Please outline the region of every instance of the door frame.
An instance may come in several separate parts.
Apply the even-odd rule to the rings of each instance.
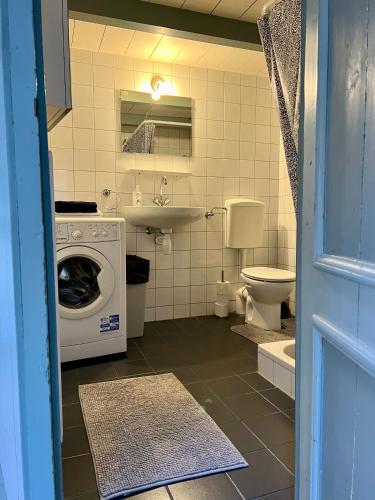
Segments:
[[[0,291],[0,345],[0,388],[4,404],[0,410],[0,497],[7,499],[62,499],[59,400],[54,267],[53,262],[53,214],[51,200],[51,184],[48,155],[41,26],[41,11],[40,0],[3,0],[0,5],[0,132],[2,139],[0,158],[1,183],[0,190],[1,250],[0,277],[4,285]]]
[[[314,488],[313,479],[317,473],[312,469],[317,462],[316,447],[310,445],[314,442],[313,431],[313,421],[321,414],[318,408],[313,409],[311,405],[314,369],[310,356],[310,352],[317,349],[317,345],[313,346],[313,337],[310,333],[310,324],[308,328],[308,335],[302,335],[302,328],[307,328],[306,319],[312,316],[302,302],[303,294],[302,284],[304,270],[306,279],[308,274],[303,265],[303,259],[309,258],[309,262],[313,262],[315,245],[313,228],[309,227],[307,231],[303,231],[305,220],[314,220],[314,210],[315,198],[310,196],[314,190],[310,190],[308,200],[303,190],[303,184],[309,182],[316,187],[315,163],[323,152],[316,148],[319,132],[316,127],[317,114],[318,72],[317,64],[319,47],[318,30],[319,9],[322,5],[322,0],[302,0],[301,11],[301,68],[298,173],[297,235],[296,288],[296,354],[295,393],[296,411],[295,430],[296,434],[295,453],[295,499],[318,499],[317,492]],[[307,376],[302,380],[301,363],[305,364],[304,374]],[[320,381],[316,380],[315,387],[320,387]],[[321,107],[326,107],[324,102]]]

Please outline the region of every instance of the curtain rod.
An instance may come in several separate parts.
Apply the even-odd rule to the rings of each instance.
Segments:
[[[143,121],[141,124],[152,124],[161,126],[172,127],[170,126],[177,127],[192,127],[192,124],[187,122],[179,122],[163,120],[156,120],[148,119]]]

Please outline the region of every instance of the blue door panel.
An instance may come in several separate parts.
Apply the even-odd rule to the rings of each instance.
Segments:
[[[303,0],[302,105],[299,159],[300,191],[298,220],[297,319],[297,442],[296,500],[374,500],[375,476],[373,462],[375,435],[375,170],[375,1],[361,0],[354,2],[347,0]]]
[[[345,2],[344,10],[342,0],[329,0],[329,44],[327,122],[327,158],[326,189],[325,194],[326,200],[325,253],[353,257],[358,257],[361,226],[361,207],[358,201],[361,195],[362,179],[363,140],[365,117],[365,102],[364,97],[366,86],[366,56],[367,0],[360,0],[353,2]]]
[[[323,341],[323,419],[322,440],[324,444],[322,456],[322,486],[321,499],[349,499],[351,488],[351,475],[354,439],[353,435],[355,423],[355,410],[353,406],[356,392],[356,375],[357,369],[354,363],[337,350],[328,341]]]
[[[375,411],[375,400],[374,379],[362,370],[358,368],[357,381],[357,395],[355,405],[355,409],[357,416],[357,422],[355,432],[355,443],[353,473],[353,500],[373,500],[375,489],[375,483],[374,462],[373,457],[374,453],[375,433],[374,419]]]
[[[334,310],[336,318],[335,324],[343,330],[352,331],[357,325],[356,313],[357,308],[359,288],[357,283],[342,278],[338,278],[328,273],[318,273],[314,286],[314,298],[313,298],[315,310],[322,316],[326,318],[330,317],[332,310]]]

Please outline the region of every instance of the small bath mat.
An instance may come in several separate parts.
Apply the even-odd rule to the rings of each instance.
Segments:
[[[173,374],[147,376],[79,386],[79,394],[85,423],[92,453],[99,492],[101,499],[113,499],[120,496],[179,481],[225,471],[246,467],[247,463],[231,442]]]
[[[252,341],[257,344],[272,342],[283,340],[291,340],[293,337],[282,332],[291,332],[288,330],[283,330],[280,332],[263,330],[252,326],[248,324],[244,324],[242,325],[236,325],[231,327],[232,331]]]

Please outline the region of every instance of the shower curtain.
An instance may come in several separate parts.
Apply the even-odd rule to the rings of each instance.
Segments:
[[[258,21],[258,25],[272,87],[278,102],[281,131],[295,212],[297,208],[298,180],[297,176],[298,154],[299,102],[300,63],[301,45],[301,0],[282,0],[276,2]]]
[[[136,153],[145,153],[150,154],[152,147],[152,143],[155,133],[155,124],[151,123],[146,123],[142,122],[128,139],[125,139],[123,143],[123,152]]]

